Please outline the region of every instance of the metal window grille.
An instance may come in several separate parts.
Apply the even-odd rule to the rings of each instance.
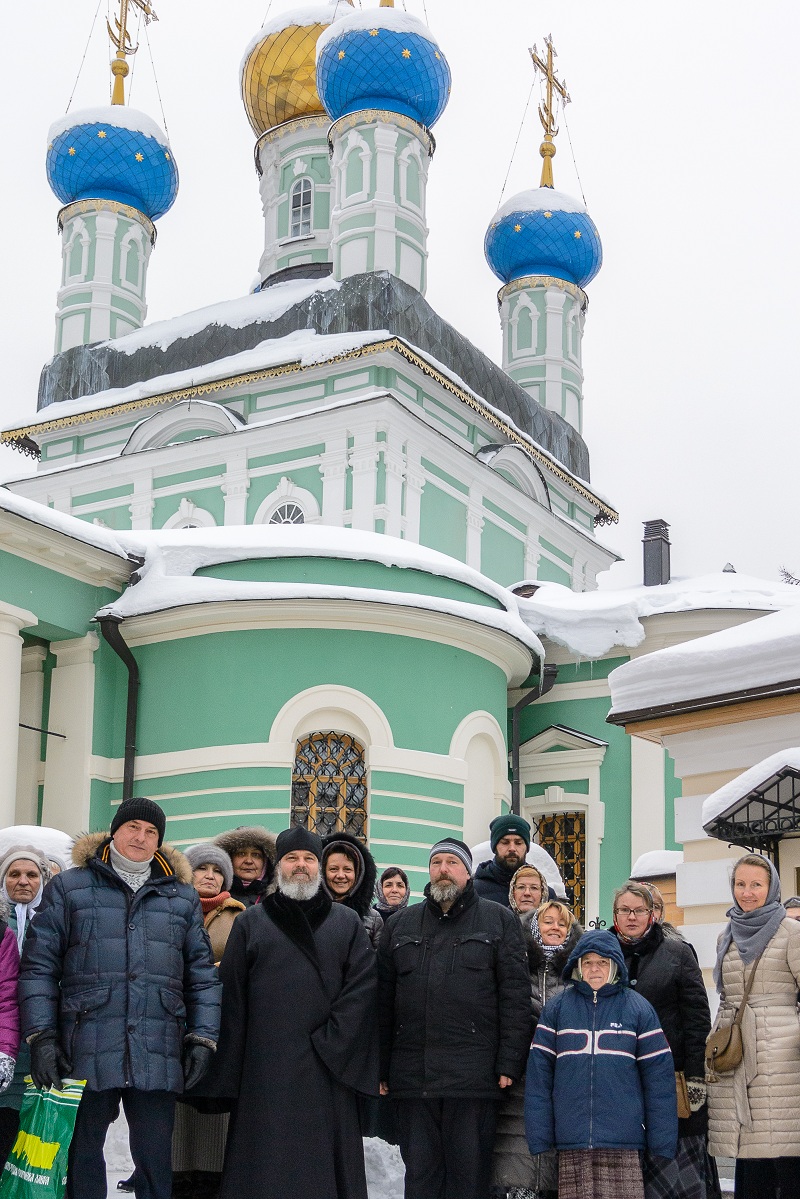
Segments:
[[[319,731],[298,742],[292,780],[292,804],[291,823],[309,828],[322,836],[344,831],[366,842],[367,828],[367,801],[366,768],[363,748],[352,736],[343,733]]]
[[[268,523],[271,524],[303,524],[305,519],[303,509],[295,502],[288,501],[281,504],[270,517]]]
[[[291,193],[291,212],[290,237],[297,237],[311,235],[312,231],[312,209],[313,191],[311,181],[307,178],[303,178],[293,185]]]
[[[532,830],[534,840],[551,854],[558,866],[563,878],[568,901],[576,917],[581,923],[585,923],[586,879],[586,815],[583,811],[546,814],[532,817]]]

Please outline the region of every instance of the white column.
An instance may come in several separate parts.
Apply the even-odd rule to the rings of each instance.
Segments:
[[[326,445],[326,452],[322,455],[319,467],[323,482],[322,524],[341,527],[344,522],[343,516],[346,506],[347,436],[342,436],[328,441]]]
[[[389,429],[384,447],[385,481],[385,502],[388,513],[385,530],[390,536],[400,537],[402,526],[402,490],[405,471],[405,464],[401,439],[393,430]]]
[[[545,309],[546,317],[546,332],[545,367],[546,371],[545,394],[545,405],[548,409],[561,413],[562,405],[562,365],[564,361],[564,309],[567,293],[555,287],[548,287],[546,293]]]
[[[152,471],[134,478],[134,490],[132,500],[129,506],[133,530],[148,530],[152,528],[152,519],[154,508],[154,500],[152,488]]]
[[[374,514],[376,493],[378,449],[374,429],[355,433],[354,444],[350,456],[350,463],[353,471],[351,524],[354,529],[374,531]]]
[[[225,526],[242,526],[246,524],[247,506],[247,501],[249,489],[249,474],[247,467],[246,454],[240,454],[233,460],[228,461],[225,479],[222,485],[222,491],[225,497],[224,522]]]
[[[661,745],[636,737],[630,737],[631,759],[631,868],[640,855],[646,852],[664,849],[665,833],[665,799],[664,750]]]
[[[466,517],[467,530],[466,537],[466,564],[477,571],[481,571],[481,539],[485,523],[482,504],[482,495],[472,489],[470,493]]]
[[[6,603],[0,603],[0,678],[4,682],[0,692],[0,827],[15,824],[20,708],[22,652],[23,644],[20,629],[37,625],[37,617],[31,612]]]
[[[85,637],[51,644],[51,650],[57,658],[57,665],[51,676],[49,724],[51,731],[62,733],[65,739],[49,737],[45,772],[42,824],[73,833],[88,828],[90,816],[90,792],[95,676],[94,655],[100,642],[96,633],[89,633]]]
[[[33,825],[38,824],[38,790],[41,765],[41,733],[29,728],[19,727],[16,806],[15,823]],[[43,646],[30,646],[22,650],[21,665],[20,722],[36,728],[42,728],[44,680],[42,667],[47,653]]]
[[[525,545],[525,556],[524,560],[525,566],[525,578],[528,580],[536,580],[538,576],[538,569],[541,552],[538,540],[534,537],[529,536],[526,540]]]

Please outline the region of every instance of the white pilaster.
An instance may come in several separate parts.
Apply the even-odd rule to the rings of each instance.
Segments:
[[[473,488],[470,493],[466,517],[467,530],[466,535],[466,564],[477,571],[481,571],[481,540],[485,522],[482,503],[483,496]]]
[[[665,833],[665,774],[664,751],[661,745],[636,737],[630,737],[631,761],[631,867],[643,853],[664,849]]]
[[[378,448],[373,430],[355,433],[354,445],[350,453],[350,463],[352,470],[352,501],[351,522],[353,529],[374,530]]]
[[[247,469],[246,454],[243,453],[228,461],[226,473],[222,488],[225,499],[224,522],[226,526],[244,526],[247,522],[247,503],[249,488],[249,473]]]
[[[322,476],[323,484],[322,524],[341,527],[344,522],[343,516],[346,506],[346,479],[348,454],[346,435],[333,439],[329,439],[326,446],[326,452],[322,455],[319,469]]]
[[[152,519],[154,508],[154,500],[152,486],[152,472],[134,477],[134,490],[132,500],[129,506],[133,530],[148,530],[152,528]]]
[[[20,709],[22,653],[23,644],[20,629],[37,625],[37,618],[33,613],[6,603],[0,603],[0,679],[4,680],[0,691],[0,827],[15,823]]]
[[[73,833],[89,827],[90,811],[90,790],[95,676],[94,655],[100,642],[94,632],[84,637],[50,644],[58,662],[51,679],[49,724],[52,731],[63,733],[65,739],[49,738],[45,773],[42,824]]]
[[[390,428],[384,446],[385,482],[385,504],[387,509],[386,534],[400,538],[402,527],[402,494],[405,471],[405,463],[400,437]]]
[[[421,498],[425,483],[425,477],[418,452],[413,454],[409,451],[407,455],[405,513],[403,527],[406,540],[419,544],[420,536],[421,506]]]
[[[19,727],[16,806],[14,823],[33,825],[38,824],[38,791],[41,762],[41,733],[33,730],[42,727],[44,682],[43,665],[47,651],[41,646],[28,646],[21,651],[21,684],[19,714],[20,724],[32,725],[31,729]]]

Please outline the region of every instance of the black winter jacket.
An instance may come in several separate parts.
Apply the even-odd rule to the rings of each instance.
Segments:
[[[221,992],[198,897],[190,883],[191,873],[183,856],[163,845],[154,858],[150,878],[135,894],[108,864],[110,838],[103,833],[81,838],[73,849],[73,859],[81,868],[62,872],[49,883],[26,939],[20,972],[19,995],[23,1035],[54,1028],[71,1063],[71,1077],[86,1079],[89,1090],[127,1088],[183,1092],[181,1055],[186,1034],[216,1043],[219,1031]]]
[[[393,1098],[499,1098],[498,1077],[503,1074],[518,1080],[524,1072],[531,1038],[530,978],[519,919],[499,905],[479,898],[470,882],[462,895],[446,914],[429,898],[390,917],[382,936],[378,954],[381,1043],[381,1078],[387,1081]]]
[[[509,870],[499,864],[493,857],[488,861],[481,863],[477,868],[474,875],[474,888],[479,897],[502,904],[505,908],[510,908],[510,900],[509,891],[512,878],[519,867],[515,866]]]

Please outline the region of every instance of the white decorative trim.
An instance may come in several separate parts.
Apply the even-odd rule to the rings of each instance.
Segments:
[[[484,837],[490,821],[502,811],[503,803],[510,799],[510,786],[508,778],[508,753],[503,730],[493,715],[485,711],[476,711],[464,717],[456,729],[450,743],[450,756],[464,761],[467,768],[464,797],[463,839],[469,844],[476,844]]]
[[[318,523],[321,515],[318,501],[311,491],[297,486],[289,477],[284,475],[280,479],[278,486],[263,501],[256,512],[252,523],[256,525],[269,523],[270,519],[282,504],[289,502],[296,503],[303,511],[304,523]]]
[[[208,428],[220,435],[230,434],[245,427],[241,417],[235,412],[221,403],[201,400],[183,400],[140,421],[134,428],[121,452],[121,456],[167,447],[178,433],[202,426]]]
[[[217,523],[212,514],[205,509],[199,507],[191,500],[184,496],[181,500],[177,511],[163,525],[164,530],[193,527],[206,528],[216,527]]]
[[[128,561],[94,547],[82,541],[0,509],[0,548],[10,553],[60,574],[96,586],[106,586],[120,593],[130,578],[131,566]]]
[[[375,746],[393,748],[394,742],[390,724],[380,707],[369,697],[351,688],[335,685],[322,685],[305,690],[288,701],[274,719],[269,735],[269,742],[292,743],[292,763],[294,759],[294,746],[297,741],[317,730],[337,730],[351,734],[364,744],[365,749]]]

